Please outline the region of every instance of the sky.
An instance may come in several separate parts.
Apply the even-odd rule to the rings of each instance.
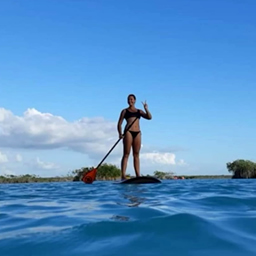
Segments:
[[[97,166],[118,139],[117,123],[121,110],[127,107],[127,96],[131,93],[136,95],[136,108],[143,109],[142,101],[146,101],[153,118],[149,120],[141,119],[142,145],[140,153],[141,175],[151,175],[156,171],[173,172],[177,175],[216,175],[229,174],[225,165],[237,159],[256,161],[256,120],[255,116],[256,102],[256,0],[149,0],[145,1],[91,0],[12,0],[0,2],[0,175],[12,175],[33,174],[43,177],[64,176],[79,168]],[[104,163],[113,164],[120,168],[122,153],[122,140],[113,150]],[[127,173],[134,175],[132,152],[128,164]]]

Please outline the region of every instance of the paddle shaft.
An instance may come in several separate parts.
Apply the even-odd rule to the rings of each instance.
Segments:
[[[101,161],[96,168],[97,169],[98,169],[107,157],[112,151],[116,146],[122,138],[123,137],[119,138],[109,151]],[[137,119],[137,116],[132,122],[125,130],[123,135],[127,134],[126,133],[133,124]]]

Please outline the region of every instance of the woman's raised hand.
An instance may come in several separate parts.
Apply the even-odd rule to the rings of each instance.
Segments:
[[[145,102],[142,102],[143,105],[145,110],[149,107],[148,106],[145,99]]]

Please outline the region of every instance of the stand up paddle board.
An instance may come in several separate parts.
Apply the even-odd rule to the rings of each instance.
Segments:
[[[139,177],[136,177],[128,179],[115,182],[117,184],[138,184],[155,183],[160,183],[162,182],[158,179],[154,177],[148,176],[143,176]]]

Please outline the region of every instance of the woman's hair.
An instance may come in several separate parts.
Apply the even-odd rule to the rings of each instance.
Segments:
[[[131,95],[134,99],[135,100],[136,100],[136,96],[133,94],[129,94],[127,98],[127,101]]]

